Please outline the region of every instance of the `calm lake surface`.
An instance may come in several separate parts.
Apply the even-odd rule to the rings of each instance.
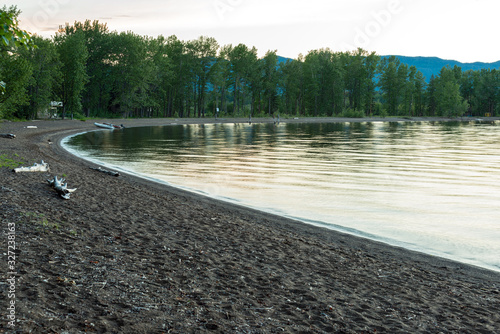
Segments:
[[[370,123],[310,123],[175,125],[127,129],[114,131],[99,130],[66,138],[64,144],[71,152],[109,167],[138,174],[185,189],[321,226],[491,269],[500,272],[500,123],[450,122],[374,122]]]

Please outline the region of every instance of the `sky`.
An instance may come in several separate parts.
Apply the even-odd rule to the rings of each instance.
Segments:
[[[360,47],[381,55],[432,56],[464,62],[492,62],[500,60],[500,46],[497,35],[500,30],[497,23],[500,4],[497,0],[278,0],[78,0],[12,0],[4,5],[16,5],[22,12],[19,18],[21,28],[45,37],[53,36],[60,25],[72,24],[76,21],[97,20],[101,23],[106,23],[110,31],[131,31],[137,34],[154,37],[175,35],[182,41],[194,40],[201,36],[214,37],[220,45],[243,43],[249,47],[256,47],[260,57],[270,50],[281,56],[295,59],[301,54],[305,56],[311,50],[326,48],[336,51],[351,51]]]

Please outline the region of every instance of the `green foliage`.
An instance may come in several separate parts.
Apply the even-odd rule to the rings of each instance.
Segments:
[[[305,113],[317,116],[324,114],[328,116],[338,115],[346,106],[346,98],[344,80],[345,77],[342,58],[342,54],[334,53],[330,49],[313,50],[305,57],[303,65],[304,77],[303,85],[304,85],[303,93]]]
[[[346,117],[377,116],[398,116],[403,117],[426,116],[497,115],[500,111],[500,76],[497,70],[470,71],[463,73],[459,67],[444,68],[438,76],[431,78],[428,84],[422,73],[415,67],[404,64],[396,57],[382,58],[374,53],[359,49],[349,52],[334,52],[328,49],[313,50],[297,59],[284,61],[273,51],[268,51],[262,59],[257,56],[257,50],[244,44],[220,46],[215,39],[203,36],[191,41],[181,41],[175,36],[151,38],[128,32],[110,32],[105,24],[87,20],[62,27],[52,40],[18,35],[4,35],[8,42],[3,41],[0,63],[0,92],[0,117],[30,119],[47,109],[50,101],[63,101],[63,118],[70,114],[77,119],[88,117],[166,117],[261,116],[270,117],[277,114],[296,116],[342,116]],[[2,20],[18,17],[18,13],[15,7],[8,10],[4,8]],[[7,26],[14,31],[18,21],[12,20]],[[14,53],[5,49],[24,45]],[[39,49],[29,48],[38,43]]]
[[[278,110],[278,83],[279,85],[278,59],[276,51],[268,51],[263,59],[260,60],[261,66],[261,72],[257,71],[250,72],[256,74],[253,78],[252,87],[255,88],[252,92],[254,98],[253,101],[258,97],[260,92],[262,92],[267,104],[268,115],[272,115]]]
[[[475,114],[482,116],[487,115],[496,116],[500,114],[500,71],[494,69],[492,70],[482,70],[475,75],[474,91],[470,98],[470,102],[474,108]]]
[[[83,121],[87,121],[85,120],[89,119],[82,114],[77,112],[78,113],[73,113],[73,119]]]
[[[219,45],[215,39],[202,36],[196,40],[187,43],[188,54],[193,64],[192,72],[193,74],[193,87],[198,93],[195,102],[195,110],[199,118],[205,113],[206,103],[206,98],[208,91],[207,87],[214,73],[211,69],[213,61],[217,55],[217,52]]]
[[[460,68],[455,67],[455,68],[444,67],[441,71],[440,76],[433,81],[433,92],[435,104],[435,111],[437,116],[455,117],[462,116],[467,110],[467,105],[460,93],[460,84],[461,72]]]
[[[27,32],[19,28],[17,18],[20,12],[14,5],[8,8],[4,5],[0,11],[0,89],[0,118],[12,118],[17,116],[16,113],[19,107],[28,103],[28,98],[26,88],[31,77],[31,68],[28,62],[17,54],[17,49],[21,47],[27,50],[36,48],[32,38]]]
[[[380,79],[379,85],[381,89],[386,111],[391,115],[395,115],[398,113],[398,109],[402,96],[402,90],[405,82],[406,68],[404,64],[401,64],[398,58],[393,56],[383,60],[380,65],[381,78]]]
[[[351,109],[347,109],[337,115],[338,117],[355,118],[362,118],[366,117],[365,113],[363,111]]]
[[[252,84],[255,85],[255,79],[254,70],[260,71],[257,55],[257,51],[256,47],[250,48],[243,44],[240,44],[234,47],[230,46],[227,55],[230,64],[229,79],[229,84],[232,88],[233,96],[233,116],[242,116],[240,112],[243,111],[243,107],[249,96],[255,97],[255,91],[251,93],[251,88]]]
[[[18,26],[18,17],[20,13],[16,6],[12,6],[8,8],[5,5],[0,11],[0,25],[1,49],[3,53],[10,49],[14,48],[23,47],[27,49],[30,48],[36,47],[36,46],[32,38],[28,32],[24,30],[21,30]]]
[[[285,63],[281,63],[279,67],[279,76],[281,80],[279,80],[279,91],[283,92],[281,96],[281,111],[284,113],[294,115],[300,115],[304,113],[303,94],[303,84],[304,78],[303,63],[303,59],[300,58],[292,61],[286,61]]]
[[[16,154],[15,153],[13,157],[7,154],[0,154],[0,168],[3,167],[10,168],[8,169],[13,169],[21,166],[26,163],[26,159],[19,157],[20,156]]]
[[[113,34],[115,40],[114,44],[116,48],[112,60],[114,64],[111,73],[115,79],[114,84],[117,88],[115,91],[115,99],[111,101],[115,105],[119,105],[122,112],[125,117],[134,116],[134,111],[142,109],[142,116],[144,116],[145,107],[151,107],[151,97],[148,93],[150,85],[152,84],[153,72],[154,67],[151,59],[147,54],[147,45],[145,40],[141,36],[128,32],[129,33]]]
[[[19,111],[22,107],[29,104],[29,97],[27,88],[32,78],[33,71],[31,65],[26,58],[16,55],[5,56],[0,58],[0,75],[6,83],[6,89],[4,94],[0,95],[0,116],[9,119],[20,117]]]
[[[39,47],[36,49],[21,50],[20,53],[28,62],[32,70],[31,78],[27,87],[28,98],[28,102],[16,113],[16,117],[26,119],[35,119],[39,113],[48,113],[50,111],[49,107],[51,101],[58,100],[56,93],[57,89],[61,84],[62,77],[61,70],[61,63],[54,43],[50,40],[35,36],[33,39]]]
[[[75,34],[78,30],[83,34],[88,54],[88,58],[86,59],[85,68],[88,80],[82,93],[82,115],[88,117],[95,116],[99,114],[103,115],[107,114],[111,105],[112,93],[114,82],[112,72],[116,50],[114,52],[116,39],[113,38],[105,24],[101,24],[97,21],[92,21],[86,20],[84,23],[77,22],[72,26],[67,25],[61,32],[67,35]],[[75,117],[80,114],[74,112],[73,115]]]
[[[67,113],[79,113],[82,109],[82,95],[85,85],[88,80],[88,76],[86,72],[86,61],[88,57],[88,53],[84,33],[79,30],[73,33],[60,33],[56,35],[55,42],[61,63],[62,81],[59,93],[63,103],[63,120]]]
[[[8,8],[4,5],[0,11],[0,61],[0,82],[0,96],[4,97],[3,95],[9,92],[8,87],[9,79],[4,77],[5,73],[13,70],[4,66],[9,66],[8,61],[11,58],[16,57],[14,50],[20,47],[24,47],[26,49],[36,48],[32,38],[29,33],[19,28],[17,18],[20,12],[15,5]],[[0,108],[0,117],[10,116],[6,115],[6,111]],[[7,106],[8,111],[13,106]],[[5,101],[0,100],[0,104]]]
[[[47,232],[52,229],[55,230],[59,231],[60,227],[61,227],[60,224],[56,223],[52,223],[48,220],[44,214],[32,212],[26,212],[21,214],[21,219],[22,219],[21,223],[28,223],[43,231]]]
[[[377,68],[381,58],[374,53],[370,53],[360,48],[358,50],[342,54],[342,60],[344,71],[344,83],[347,96],[347,109],[364,110],[368,113],[372,113],[373,109],[376,85],[375,82],[375,77],[377,73]]]
[[[415,116],[424,116],[426,107],[425,93],[426,87],[426,83],[425,78],[421,71],[417,71],[414,78],[413,87],[414,108]]]

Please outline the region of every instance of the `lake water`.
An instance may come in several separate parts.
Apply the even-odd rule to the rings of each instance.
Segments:
[[[116,131],[100,130],[67,138],[64,144],[69,151],[112,168],[127,171],[199,193],[321,226],[491,269],[500,272],[500,123],[452,122],[370,122],[366,123],[310,123],[174,125],[140,128],[130,128]]]

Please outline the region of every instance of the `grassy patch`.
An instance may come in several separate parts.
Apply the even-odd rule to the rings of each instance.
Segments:
[[[17,154],[14,154],[14,156],[11,156],[7,154],[0,154],[0,167],[4,167],[11,168],[11,169],[19,167],[27,163],[25,159],[21,157]]]
[[[23,222],[32,224],[38,229],[48,230],[50,229],[59,230],[60,228],[60,224],[56,223],[52,223],[48,221],[44,214],[41,214],[33,212],[26,212],[21,214],[22,219],[23,217]]]

